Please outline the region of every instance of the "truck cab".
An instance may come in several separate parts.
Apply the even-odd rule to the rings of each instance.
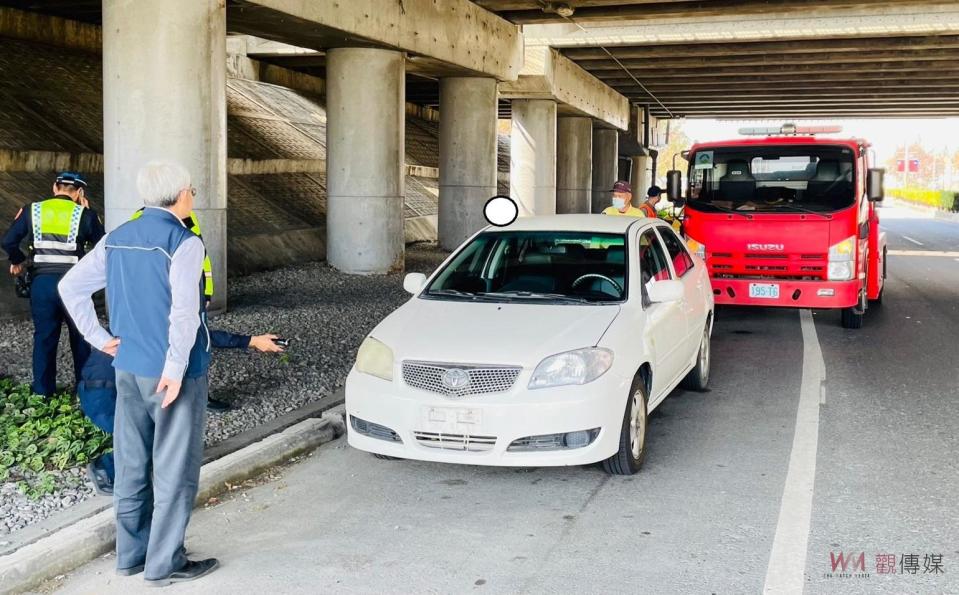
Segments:
[[[881,302],[885,274],[886,238],[879,228],[878,202],[882,200],[882,170],[870,169],[868,143],[859,139],[838,140],[815,137],[816,132],[835,132],[833,128],[802,129],[789,125],[774,129],[746,129],[739,132],[763,137],[697,144],[688,153],[687,185],[683,190],[680,171],[669,172],[670,197],[684,196],[683,232],[690,248],[706,261],[716,304],[841,309],[843,327],[860,328],[870,302]]]

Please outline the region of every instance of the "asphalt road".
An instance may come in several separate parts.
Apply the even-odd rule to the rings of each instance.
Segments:
[[[377,460],[336,441],[285,471],[283,478],[196,513],[186,545],[195,556],[218,555],[224,567],[203,580],[173,588],[182,593],[753,593],[763,592],[850,593],[959,593],[959,463],[959,367],[959,260],[937,252],[959,251],[959,224],[914,217],[888,208],[883,214],[892,250],[929,254],[890,256],[888,285],[883,306],[869,310],[863,330],[840,329],[838,313],[783,310],[723,309],[716,319],[711,393],[675,392],[650,417],[649,456],[639,476],[610,478],[597,468],[502,469]],[[116,578],[109,558],[91,564],[62,581],[63,593],[130,593],[144,588],[138,578]],[[830,562],[842,551],[848,571]],[[773,589],[773,584],[792,584],[796,591]],[[824,363],[825,382],[818,374],[817,361]]]

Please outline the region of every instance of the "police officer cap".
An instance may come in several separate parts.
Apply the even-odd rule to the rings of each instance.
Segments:
[[[657,197],[662,194],[662,190],[659,186],[653,185],[648,189],[647,194],[648,197]]]
[[[74,172],[62,172],[57,176],[56,181],[57,184],[67,184],[75,186],[79,188],[83,188],[87,187],[87,184],[80,173]]]

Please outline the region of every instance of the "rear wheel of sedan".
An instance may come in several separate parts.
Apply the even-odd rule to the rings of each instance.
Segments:
[[[647,399],[645,383],[641,376],[637,375],[632,384],[624,416],[619,443],[619,448],[616,454],[602,462],[606,472],[617,475],[632,475],[640,470],[646,455]]]
[[[710,354],[710,322],[707,321],[699,349],[695,366],[682,381],[682,386],[688,390],[699,391],[706,391],[709,380],[711,355]]]

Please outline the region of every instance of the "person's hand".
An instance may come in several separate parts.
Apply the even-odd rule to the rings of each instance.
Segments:
[[[9,271],[12,276],[17,276],[21,275],[24,269],[23,264],[11,264]]]
[[[101,351],[111,356],[116,357],[120,343],[120,339],[115,337],[110,340],[102,347]]]
[[[278,338],[278,336],[273,334],[265,334],[262,335],[251,337],[249,347],[265,353],[276,352],[283,352],[284,350],[281,346],[277,345],[273,340]]]
[[[90,205],[88,200],[84,193],[80,192],[76,203],[85,208],[89,208]]]
[[[165,391],[165,395],[161,403],[161,408],[166,408],[176,400],[179,394],[181,388],[182,382],[163,377],[159,381],[156,392],[160,393]]]

